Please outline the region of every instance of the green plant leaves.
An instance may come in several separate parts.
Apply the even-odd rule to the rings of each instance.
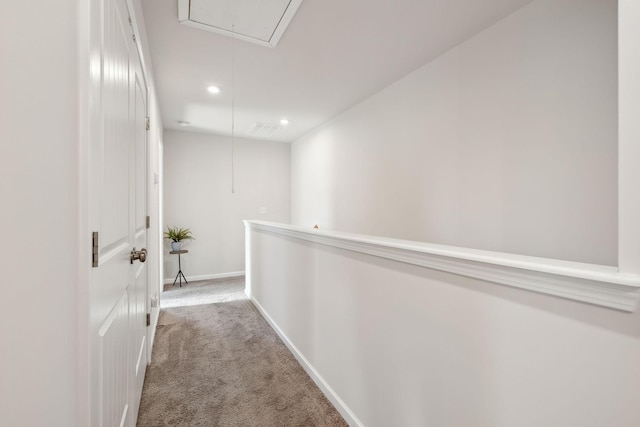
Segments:
[[[191,234],[191,230],[188,228],[171,227],[167,227],[167,231],[164,232],[164,237],[173,241],[178,242],[184,240],[196,240]]]

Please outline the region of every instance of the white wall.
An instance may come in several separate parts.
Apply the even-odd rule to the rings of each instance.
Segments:
[[[0,315],[0,424],[8,426],[76,426],[78,346],[79,287],[86,284],[78,281],[79,257],[78,104],[77,1],[55,2],[37,0],[33,2],[3,2],[0,8],[0,153],[0,216],[5,244],[0,245],[0,268],[3,282]]]
[[[292,223],[299,225],[318,224],[323,228],[583,262],[617,265],[617,75],[616,0],[537,0],[358,105],[292,145]]]
[[[367,427],[401,426],[406,427],[541,427],[634,427],[640,425],[640,414],[637,403],[640,399],[640,311],[627,313],[464,277],[256,230],[250,233],[251,248],[248,254],[248,290],[268,315],[357,419]]]
[[[183,245],[190,253],[182,257],[183,271],[187,277],[202,278],[244,271],[244,230],[242,219],[257,219],[288,223],[290,218],[290,144],[235,138],[235,193],[231,194],[231,138],[197,133],[164,130],[164,230],[168,226],[189,227],[196,239]],[[165,247],[165,280],[174,279],[177,272],[177,258],[168,254],[168,241]],[[259,214],[259,207],[267,208],[267,214]]]

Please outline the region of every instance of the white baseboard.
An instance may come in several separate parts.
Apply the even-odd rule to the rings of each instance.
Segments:
[[[339,396],[335,392],[320,375],[313,366],[295,346],[267,313],[261,305],[250,295],[245,291],[254,305],[282,340],[307,373],[324,394],[340,413],[347,423],[351,426],[365,427],[362,423]]]
[[[222,278],[239,277],[245,275],[245,271],[236,271],[238,272],[233,272],[212,274],[191,276],[186,276],[187,281],[195,281],[217,279]],[[171,278],[165,278],[163,284],[171,284],[175,281],[175,277]]]

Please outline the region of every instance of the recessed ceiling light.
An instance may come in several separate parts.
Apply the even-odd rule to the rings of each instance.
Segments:
[[[216,86],[208,86],[207,89],[209,93],[216,94],[220,93],[220,88]]]
[[[289,124],[289,120],[285,119],[281,119],[280,122],[281,125],[285,126]]]
[[[182,127],[186,127],[190,125],[190,122],[186,121],[178,121],[178,124]]]

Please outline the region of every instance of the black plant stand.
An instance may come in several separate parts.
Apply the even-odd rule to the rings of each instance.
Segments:
[[[184,279],[185,283],[188,284],[188,282],[181,269],[181,254],[188,253],[188,250],[180,250],[176,251],[170,251],[170,254],[176,254],[178,255],[179,265],[179,270],[173,284],[174,287],[179,278],[180,287],[182,287],[182,279]]]

